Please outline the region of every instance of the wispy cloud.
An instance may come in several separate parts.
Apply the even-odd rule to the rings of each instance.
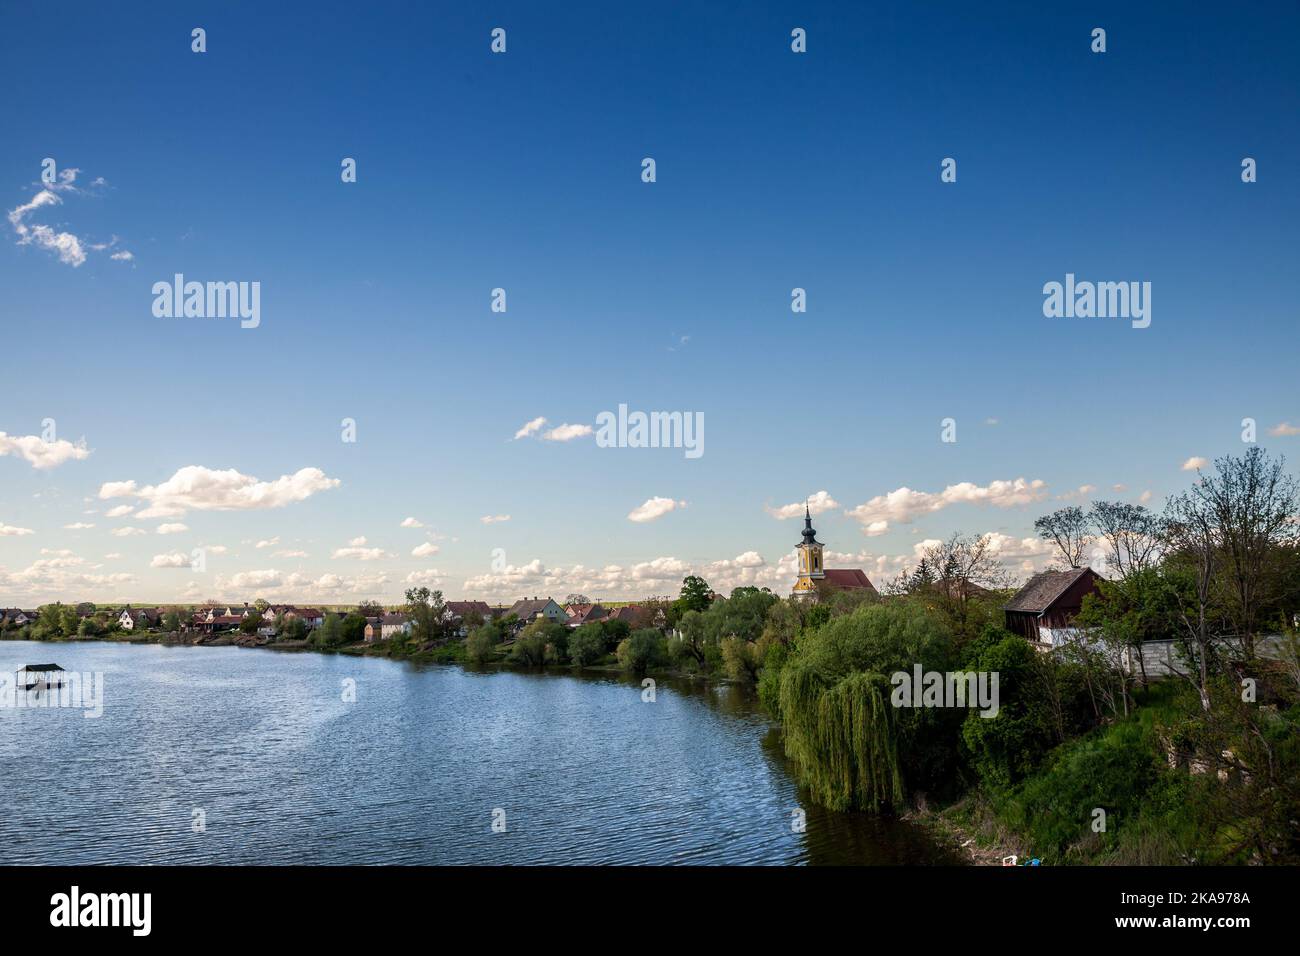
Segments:
[[[1276,437],[1288,437],[1300,435],[1300,426],[1293,425],[1288,421],[1284,421],[1269,429],[1269,435]]]
[[[780,520],[803,517],[805,513],[805,503],[812,515],[818,515],[831,510],[840,508],[840,504],[825,490],[821,490],[812,495],[804,501],[799,501],[778,507],[764,506],[767,513]]]
[[[118,241],[115,235],[110,243],[93,244],[73,233],[33,221],[37,212],[64,204],[60,194],[78,194],[84,191],[75,185],[80,169],[70,167],[59,171],[56,182],[47,184],[28,201],[8,211],[7,217],[17,236],[17,245],[32,245],[56,254],[61,262],[77,268],[87,260],[87,250],[100,251],[112,248]],[[110,256],[117,261],[130,261],[135,257],[128,250],[119,250]],[[104,185],[104,180],[100,177],[92,182],[93,187]]]
[[[542,434],[543,440],[555,442],[566,442],[594,434],[594,428],[589,425],[564,423]]]
[[[546,425],[547,421],[545,417],[539,416],[529,421],[517,430],[514,436],[515,440],[526,438],[536,434],[540,429]]]
[[[1208,459],[1202,457],[1194,456],[1188,458],[1181,466],[1181,471],[1195,471],[1205,467],[1209,464]]]
[[[480,518],[481,522],[486,525],[497,523],[507,522],[511,520],[511,516],[507,514],[500,515],[486,515]]]
[[[686,501],[678,501],[671,498],[655,496],[649,499],[632,510],[627,516],[628,520],[638,523],[647,523],[658,519],[678,509],[686,506]]]

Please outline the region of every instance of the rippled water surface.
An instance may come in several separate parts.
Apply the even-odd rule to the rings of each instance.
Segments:
[[[105,674],[104,716],[88,720],[77,710],[0,708],[0,846],[7,863],[428,864],[553,863],[952,863],[908,825],[822,811],[802,799],[783,765],[778,736],[743,689],[660,683],[655,703],[642,703],[640,684],[621,679],[469,670],[338,656],[218,647],[0,642],[0,670],[11,672],[27,664],[56,662],[68,670]],[[807,810],[807,832],[792,832],[792,810]],[[506,832],[492,832],[493,812],[505,812]],[[206,831],[192,830],[195,808],[205,811]],[[356,703],[341,699],[347,679],[355,680]]]

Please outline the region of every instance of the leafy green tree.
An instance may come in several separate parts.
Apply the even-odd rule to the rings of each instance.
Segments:
[[[321,648],[335,648],[341,646],[346,640],[344,633],[343,622],[339,615],[326,612],[322,625],[312,632],[309,640],[312,645]]]
[[[359,613],[354,611],[347,614],[342,620],[341,627],[343,643],[356,643],[364,640],[364,631],[366,624],[366,618]]]
[[[643,674],[650,670],[663,666],[668,660],[666,644],[662,634],[654,629],[643,629],[634,632],[617,646],[616,656],[622,668],[636,674]]]
[[[684,578],[680,594],[675,605],[681,615],[690,610],[703,611],[708,608],[710,601],[711,588],[703,578],[693,575]]]
[[[487,624],[478,628],[468,635],[466,642],[466,650],[469,660],[480,664],[491,660],[496,657],[502,638],[501,628]]]
[[[420,644],[441,640],[446,636],[447,626],[443,596],[441,590],[431,590],[427,587],[409,588],[405,593],[405,613],[412,622],[411,639]]]
[[[580,667],[592,665],[606,655],[606,640],[604,630],[599,623],[588,623],[578,627],[570,637],[568,648],[571,661]]]
[[[967,715],[962,727],[962,739],[971,756],[971,763],[984,781],[992,786],[1004,788],[1020,781],[1037,768],[1046,753],[1056,742],[1051,713],[1036,674],[1040,654],[1022,638],[1004,631],[998,636],[995,630],[980,641],[994,637],[997,641],[980,648],[968,661],[968,670],[999,675],[998,694],[999,709],[994,717],[985,717],[974,711]]]
[[[279,631],[279,638],[283,640],[300,641],[307,638],[309,630],[308,625],[300,618],[295,615],[287,617]]]
[[[961,713],[951,708],[902,708],[891,705],[893,673],[911,673],[918,663],[924,671],[947,671],[954,658],[954,639],[938,617],[915,604],[869,604],[802,635],[780,675],[779,712],[783,722],[785,748],[797,776],[817,801],[833,809],[879,810],[904,806],[910,791],[951,791]]]

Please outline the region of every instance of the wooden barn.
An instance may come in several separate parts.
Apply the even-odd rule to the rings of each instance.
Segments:
[[[1098,583],[1101,579],[1090,567],[1061,571],[1045,571],[1033,576],[1012,598],[1004,607],[1006,628],[1037,644],[1058,645],[1070,636],[1074,619],[1080,610],[1085,596],[1099,591]]]

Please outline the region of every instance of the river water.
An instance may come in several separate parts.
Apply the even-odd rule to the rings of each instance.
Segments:
[[[0,641],[0,674],[51,661],[70,671],[103,674],[103,716],[88,719],[80,709],[0,707],[0,850],[7,864],[48,864],[868,864],[956,862],[909,824],[820,810],[800,793],[785,766],[778,735],[745,688],[660,681],[653,702],[643,702],[640,682],[613,676],[484,671],[355,657],[234,648]],[[799,808],[807,814],[803,833],[792,826]]]

